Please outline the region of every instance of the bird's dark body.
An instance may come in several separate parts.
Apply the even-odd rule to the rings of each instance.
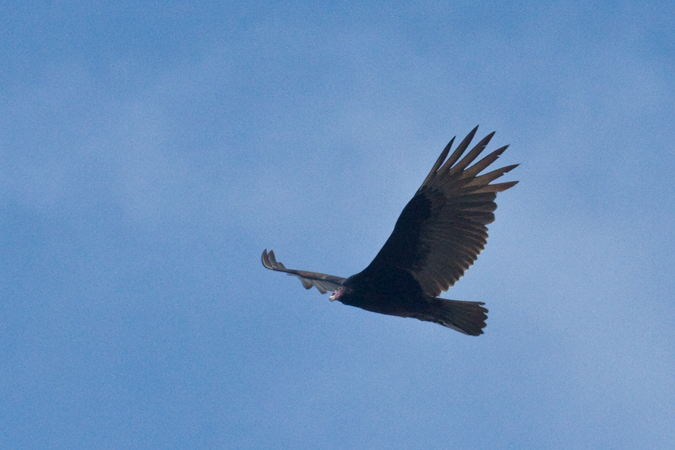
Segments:
[[[415,317],[428,312],[430,305],[420,285],[408,270],[420,258],[414,249],[419,242],[421,225],[431,217],[431,201],[424,195],[417,195],[409,202],[402,212],[388,241],[369,266],[361,272],[348,278],[343,285],[349,288],[340,298],[341,303],[379,313],[403,317]]]
[[[339,300],[344,304],[361,308],[373,312],[403,317],[413,317],[428,311],[430,305],[425,299],[421,287],[408,271],[397,269],[389,271],[373,270],[369,268],[349,278],[344,284],[348,289],[346,293],[341,296]],[[387,286],[383,289],[373,289],[372,286]]]
[[[263,251],[262,262],[266,268],[287,273],[300,278],[305,288],[317,287],[322,293],[332,290],[331,300],[338,300],[344,304],[387,315],[415,318],[440,324],[469,335],[481,335],[487,316],[483,303],[443,299],[437,297],[456,282],[473,263],[487,241],[487,225],[494,221],[495,200],[498,193],[513,187],[517,182],[490,183],[518,165],[513,165],[494,170],[482,175],[478,175],[500,156],[507,147],[502,147],[470,166],[487,145],[494,133],[484,138],[465,156],[461,158],[474,136],[477,126],[459,145],[453,153],[448,157],[454,138],[443,151],[419,189],[403,210],[390,237],[368,267],[361,272],[346,279],[325,274],[287,269],[276,260],[273,252]]]

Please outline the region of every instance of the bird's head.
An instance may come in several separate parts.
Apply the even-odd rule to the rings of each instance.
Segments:
[[[331,301],[340,300],[342,296],[346,293],[348,288],[343,285],[338,287],[329,297]]]
[[[361,274],[357,274],[351,276],[342,282],[342,284],[331,294],[330,299],[332,301],[339,301],[347,305],[353,305],[356,300],[357,304],[363,298],[363,288],[360,280],[362,276]]]

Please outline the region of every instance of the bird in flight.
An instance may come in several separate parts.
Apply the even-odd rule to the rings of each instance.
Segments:
[[[455,138],[446,146],[419,189],[403,210],[390,236],[370,265],[361,272],[348,278],[307,271],[288,269],[276,259],[273,251],[262,252],[262,264],[268,269],[298,277],[306,289],[316,287],[322,294],[333,291],[329,299],[377,313],[403,317],[410,317],[439,324],[466,334],[476,336],[482,334],[488,310],[479,302],[444,299],[437,297],[452,286],[473,263],[486,244],[488,230],[486,226],[494,221],[496,194],[517,185],[517,181],[490,184],[519,165],[510,165],[479,175],[503,153],[508,146],[501,147],[470,166],[485,148],[495,133],[490,133],[462,158],[477,130],[476,126],[447,159]]]

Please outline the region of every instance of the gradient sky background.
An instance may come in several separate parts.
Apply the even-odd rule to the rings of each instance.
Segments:
[[[672,180],[675,169],[675,8],[672,2],[265,2],[1,2],[0,15],[0,448],[432,449],[436,448],[665,449],[675,443],[675,189]],[[512,144],[498,163],[522,165],[504,178],[521,184],[500,196],[486,251],[446,298],[485,301],[490,311],[486,334],[475,339],[433,324],[375,314],[331,302],[315,290],[305,291],[296,279],[264,270],[258,258],[269,247],[286,266],[347,276],[364,269],[388,237],[399,214],[452,136],[463,137],[478,123],[480,137],[496,129],[490,149]]]

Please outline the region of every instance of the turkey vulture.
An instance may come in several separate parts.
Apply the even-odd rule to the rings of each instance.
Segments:
[[[365,270],[348,278],[313,272],[288,269],[275,258],[274,252],[265,250],[262,255],[262,263],[266,268],[298,277],[307,290],[314,286],[322,293],[334,291],[329,299],[377,313],[412,318],[436,323],[469,335],[482,335],[488,310],[483,307],[484,303],[443,299],[437,297],[452,286],[473,263],[484,247],[488,236],[486,224],[493,223],[496,194],[517,185],[517,181],[489,184],[518,165],[510,165],[482,175],[477,175],[498,159],[508,146],[501,147],[471,166],[469,166],[485,148],[495,133],[490,133],[460,160],[477,131],[476,126],[446,160],[455,138],[446,146],[421,186],[402,212],[391,235],[375,258]]]

